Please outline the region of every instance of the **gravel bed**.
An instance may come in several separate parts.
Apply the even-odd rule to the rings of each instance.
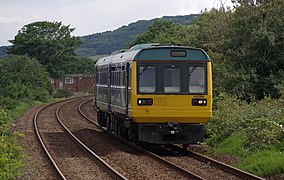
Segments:
[[[187,179],[189,178],[181,174],[162,164],[148,155],[143,154],[114,138],[113,138],[106,133],[101,131],[95,126],[87,121],[78,114],[77,109],[79,103],[74,103],[73,107],[69,106],[64,107],[60,113],[63,123],[85,144],[109,164],[127,178],[132,179]]]
[[[225,172],[219,169],[214,167],[209,164],[206,164],[191,157],[190,157],[179,155],[173,157],[169,156],[163,157],[166,159],[176,164],[179,164],[179,166],[183,167],[183,168],[191,170],[193,173],[197,174],[206,179],[214,179],[218,176],[218,180],[235,180],[242,179],[238,177]]]
[[[22,116],[14,122],[15,124],[11,131],[18,132],[19,132],[24,135],[24,137],[19,139],[19,143],[22,145],[24,152],[27,156],[27,165],[23,171],[23,175],[19,178],[23,180],[44,179],[58,179],[58,178],[53,170],[53,169],[45,155],[37,140],[34,132],[33,123],[33,119],[35,112],[42,106],[37,106],[32,108]]]
[[[38,115],[38,125],[41,136],[52,156],[67,179],[111,179],[111,177],[105,172],[95,164],[94,160],[90,158],[86,152],[81,149],[75,142],[71,140],[69,136],[64,132],[55,118],[55,111],[59,104],[50,106]],[[59,179],[56,177],[56,173],[52,172],[42,178],[34,178],[37,179]],[[39,144],[37,142],[37,147],[40,148]],[[53,168],[49,166],[52,171]],[[48,164],[50,162],[47,160]]]

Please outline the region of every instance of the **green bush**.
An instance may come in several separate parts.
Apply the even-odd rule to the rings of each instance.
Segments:
[[[45,101],[49,98],[53,91],[52,86],[50,82],[50,78],[48,74],[43,67],[43,66],[38,63],[35,59],[31,59],[25,56],[10,56],[12,57],[5,58],[0,61],[0,82],[1,86],[0,91],[0,97],[4,97],[4,99],[1,98],[0,102],[0,106],[12,110],[19,102],[38,101]]]
[[[70,97],[71,95],[71,91],[68,89],[58,89],[56,93],[54,94],[54,98],[59,98]]]
[[[12,121],[12,119],[8,112],[2,109],[0,109],[0,179],[16,179],[21,173],[22,166],[23,168],[25,164],[25,158],[23,154],[22,155],[22,150],[20,146],[16,144],[17,137],[22,135],[17,133],[13,134],[11,133],[10,128]]]
[[[18,101],[10,98],[9,97],[5,97],[0,95],[0,108],[2,107],[4,109],[11,109],[15,108],[18,103]]]
[[[284,131],[283,127],[284,123],[283,116],[284,118],[284,106],[283,99],[276,99],[266,98],[258,102],[254,102],[249,104],[246,102],[230,96],[222,94],[223,95],[217,97],[214,103],[213,117],[206,127],[206,141],[209,146],[213,146],[223,141],[230,136],[234,134],[238,134],[246,138],[244,145],[248,153],[264,149],[274,144],[281,143],[283,140],[284,135]]]

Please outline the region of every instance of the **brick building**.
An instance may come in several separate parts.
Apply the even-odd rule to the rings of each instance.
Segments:
[[[66,74],[61,78],[55,79],[51,79],[51,81],[56,92],[59,89],[69,89],[72,94],[82,92],[91,92],[93,91],[94,79],[94,75],[92,74]]]

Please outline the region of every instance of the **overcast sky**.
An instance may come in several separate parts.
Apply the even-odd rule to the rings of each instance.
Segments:
[[[199,13],[206,8],[209,9],[220,6],[220,1],[230,6],[230,0],[0,0],[0,46],[9,45],[8,40],[12,40],[20,29],[25,25],[37,21],[61,21],[65,25],[70,25],[76,29],[72,34],[76,36],[81,36],[109,30],[114,30],[124,25],[141,20],[147,20],[164,16],[186,15]]]

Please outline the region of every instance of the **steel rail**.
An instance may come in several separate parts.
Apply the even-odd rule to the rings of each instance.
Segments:
[[[43,106],[39,109],[37,111],[34,116],[33,121],[34,129],[36,133],[36,136],[40,143],[45,153],[55,169],[56,169],[56,171],[61,178],[61,179],[66,180],[66,177],[65,177],[60,169],[53,158],[52,157],[47,148],[40,134],[37,123],[39,114],[45,109],[52,105],[60,103],[66,101],[71,100],[69,99],[65,99],[63,100],[47,104]]]
[[[192,157],[197,160],[200,161],[205,162],[203,163],[209,164],[221,170],[236,176],[242,178],[242,179],[257,180],[264,180],[264,178],[259,177],[255,175],[244,171],[229,165],[221,162],[214,159],[201,154],[196,152],[185,150],[181,147],[176,145],[168,145],[167,147],[175,151],[181,152],[187,156]]]
[[[237,176],[243,179],[256,180],[264,180],[264,178],[259,177],[250,173],[244,171],[236,168],[232,166],[226,164],[211,158],[198,153],[192,151],[188,151],[192,157],[203,162],[208,163],[209,163],[214,166],[229,173]]]
[[[113,178],[117,179],[126,180],[127,178],[125,177],[113,168],[102,159],[95,153],[89,148],[81,141],[65,126],[61,120],[59,116],[59,112],[61,108],[65,105],[66,105],[71,102],[63,104],[59,106],[56,110],[56,116],[58,121],[64,129],[72,138],[74,140],[79,144],[92,155],[95,159],[95,160],[100,167],[108,171]],[[89,99],[88,101],[90,101]]]
[[[81,115],[87,120],[104,131],[105,131],[115,138],[118,139],[129,146],[139,151],[140,152],[147,154],[152,157],[156,159],[162,163],[169,166],[178,171],[187,175],[190,179],[202,180],[205,179],[195,174],[190,171],[183,168],[161,157],[151,152],[146,150],[135,144],[120,137],[108,131],[95,122],[93,120],[83,113],[82,108],[83,105],[91,101],[92,100],[87,100],[89,101],[82,102],[79,106],[78,110]]]

